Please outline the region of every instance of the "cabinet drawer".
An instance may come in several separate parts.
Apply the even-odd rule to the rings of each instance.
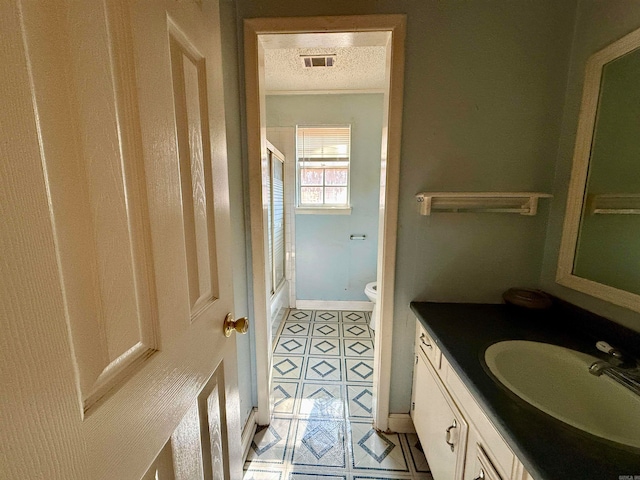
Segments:
[[[441,354],[440,349],[436,346],[435,342],[417,319],[416,321],[416,354],[422,353],[425,357],[429,361],[436,371],[440,369]]]

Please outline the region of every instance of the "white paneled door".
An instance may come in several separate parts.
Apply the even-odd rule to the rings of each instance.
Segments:
[[[216,0],[6,0],[0,6],[0,352],[0,479],[164,479],[189,480],[241,477],[240,428],[235,339],[223,335],[223,320],[233,307],[229,206],[219,15]]]

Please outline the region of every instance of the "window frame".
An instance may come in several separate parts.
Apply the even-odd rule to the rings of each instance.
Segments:
[[[352,124],[301,124],[296,126],[295,134],[296,146],[295,150],[296,154],[296,213],[303,214],[350,214],[351,210],[351,154]],[[342,204],[327,204],[325,201],[326,188],[333,185],[326,185],[326,170],[338,168],[345,168],[342,166],[333,166],[329,164],[324,166],[310,168],[318,168],[322,170],[322,185],[316,185],[322,189],[323,202],[314,204],[302,203],[302,173],[303,167],[300,154],[300,129],[338,129],[341,128],[348,129],[348,157],[340,162],[347,162],[346,197],[346,203]],[[321,163],[323,157],[319,157],[317,162]],[[335,185],[335,187],[343,187],[343,185]],[[334,159],[337,157],[324,157]]]

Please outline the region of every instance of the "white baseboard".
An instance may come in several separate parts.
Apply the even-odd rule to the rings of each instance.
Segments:
[[[311,300],[296,300],[296,309],[317,310],[342,310],[365,311],[373,311],[373,303],[366,301],[333,301]]]
[[[415,428],[411,417],[408,413],[406,414],[389,414],[388,421],[388,429],[390,432],[401,433],[416,433]]]
[[[253,408],[250,413],[246,423],[243,430],[241,438],[241,442],[243,454],[243,463],[245,462],[249,451],[250,446],[256,431],[257,426],[256,421],[257,408]]]

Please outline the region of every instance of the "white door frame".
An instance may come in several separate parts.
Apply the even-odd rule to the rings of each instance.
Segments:
[[[274,34],[293,34],[359,32],[390,32],[390,40],[387,44],[387,59],[386,66],[389,82],[385,95],[381,165],[381,176],[379,216],[379,239],[377,268],[379,320],[376,328],[374,362],[373,424],[375,428],[384,431],[389,429],[389,406],[392,344],[399,177],[404,66],[405,15],[389,15],[271,18],[244,19],[244,44],[250,203],[254,312],[256,339],[256,366],[258,401],[257,423],[263,425],[270,423],[271,409],[270,398],[271,338],[268,330],[269,308],[266,287],[266,265],[262,197],[263,193],[262,164],[267,159],[264,78],[264,47],[259,35]]]

